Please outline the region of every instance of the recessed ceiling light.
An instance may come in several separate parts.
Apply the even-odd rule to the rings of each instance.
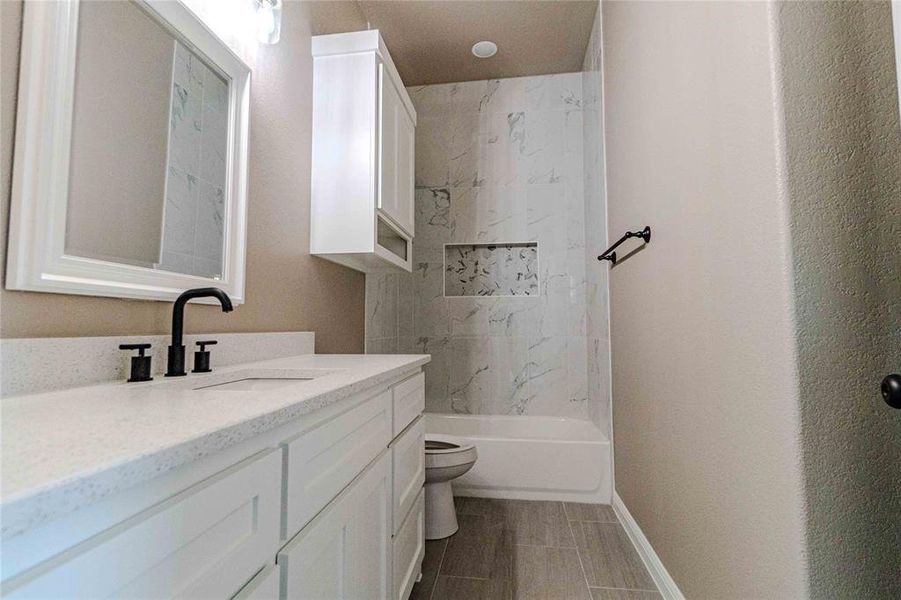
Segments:
[[[489,58],[495,55],[498,49],[496,44],[494,42],[485,40],[487,41],[480,41],[473,45],[472,52],[477,58]]]

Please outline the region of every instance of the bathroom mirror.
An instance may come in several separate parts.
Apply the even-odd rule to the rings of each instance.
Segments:
[[[244,286],[247,140],[250,69],[183,4],[176,0],[101,0],[78,2],[29,2],[25,4],[6,287],[11,289],[165,300],[172,300],[184,289],[210,285],[222,288],[237,303],[243,302]]]

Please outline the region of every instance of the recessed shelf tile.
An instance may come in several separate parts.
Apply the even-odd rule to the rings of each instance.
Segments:
[[[445,244],[445,296],[537,296],[539,292],[538,246],[537,242],[493,244]]]

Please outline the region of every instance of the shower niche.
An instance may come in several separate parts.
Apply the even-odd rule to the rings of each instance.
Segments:
[[[481,296],[482,297],[539,296],[539,258],[537,242],[519,242],[515,243],[465,244],[444,244],[444,296],[449,297]]]

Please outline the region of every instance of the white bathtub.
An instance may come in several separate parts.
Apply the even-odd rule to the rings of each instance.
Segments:
[[[455,495],[533,500],[553,500],[607,503],[611,502],[611,452],[609,439],[590,421],[568,418],[529,416],[492,416],[425,413],[426,432],[450,435],[470,440],[477,445],[478,459],[472,470],[452,483]]]

